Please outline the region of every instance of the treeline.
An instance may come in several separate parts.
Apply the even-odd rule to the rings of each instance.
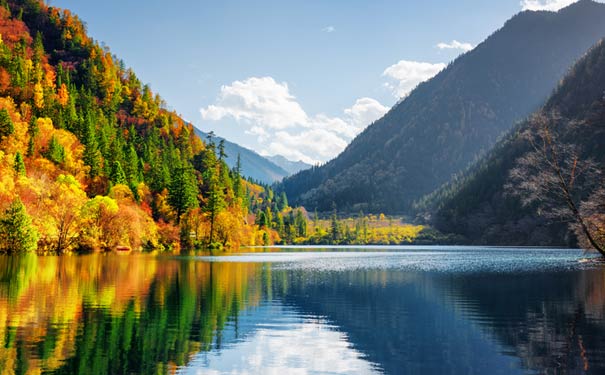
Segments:
[[[439,240],[451,241],[439,233],[423,226],[406,224],[403,218],[388,217],[383,214],[378,215],[364,215],[362,211],[356,216],[340,216],[335,207],[329,216],[320,217],[317,211],[312,214],[308,213],[304,207],[289,207],[287,195],[283,192],[276,195],[270,187],[265,187],[265,193],[260,198],[251,200],[251,211],[255,212],[254,219],[259,231],[263,232],[263,245],[277,244],[314,245],[400,245],[416,243],[434,243]]]
[[[403,245],[421,242],[427,238],[422,235],[426,228],[421,226],[407,224],[401,219],[388,217],[383,214],[378,215],[365,215],[361,212],[355,217],[340,218],[337,211],[335,209],[330,217],[322,220],[315,214],[312,222],[310,235],[300,243],[318,245]]]
[[[165,106],[164,102],[114,55],[87,36],[84,24],[69,11],[51,7],[38,0],[0,0],[0,252],[36,251],[47,253],[63,253],[73,251],[110,250],[119,247],[140,250],[181,250],[228,247],[259,243],[266,235],[248,220],[249,202],[263,193],[263,189],[242,179],[239,168],[230,169],[225,162],[224,145],[210,137],[204,142],[194,135],[193,127]]]

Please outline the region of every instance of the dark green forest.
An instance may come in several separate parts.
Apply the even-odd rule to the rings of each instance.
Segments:
[[[451,182],[416,202],[416,208],[420,215],[441,231],[463,235],[472,243],[481,243],[515,245],[577,245],[576,237],[568,226],[569,220],[564,217],[557,220],[542,214],[543,208],[538,201],[525,206],[514,192],[517,186],[511,185],[511,174],[520,158],[533,150],[523,134],[541,117],[547,119],[551,132],[558,134],[558,143],[574,147],[577,152],[579,161],[585,160],[594,163],[598,171],[602,171],[605,164],[605,44],[602,40],[594,47],[573,67],[541,109],[526,121],[519,124],[505,137],[496,146],[487,156]],[[595,187],[602,186],[603,176],[599,173],[586,180],[578,173],[574,198],[580,201],[590,200]]]

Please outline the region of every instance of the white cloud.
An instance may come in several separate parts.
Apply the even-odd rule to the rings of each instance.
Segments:
[[[384,106],[376,100],[371,98],[359,98],[352,107],[344,110],[344,112],[350,121],[350,124],[356,128],[358,133],[371,123],[384,115],[388,110],[388,108]]]
[[[343,150],[352,139],[368,125],[386,113],[388,108],[371,98],[360,98],[351,107],[344,110],[341,116],[333,117],[323,114],[308,115],[290,92],[288,84],[276,82],[272,77],[254,77],[241,81],[236,81],[229,85],[223,85],[215,103],[201,110],[202,119],[209,121],[219,121],[233,118],[245,133],[256,138],[257,151],[265,155],[281,155],[292,160],[301,160],[313,164],[331,159]]]
[[[423,62],[410,61],[406,60],[402,60],[397,63],[389,67],[383,72],[383,76],[389,78],[391,82],[385,84],[386,87],[390,89],[395,97],[399,98],[406,97],[418,84],[431,78],[445,68],[447,64],[439,63],[435,64]]]
[[[271,316],[265,311],[268,307],[260,307],[256,310],[261,312],[254,315],[241,314],[242,327],[252,327],[241,336],[237,336],[232,325],[226,328],[225,337],[238,337],[233,343],[227,341],[226,345],[213,347],[210,351],[202,351],[191,356],[186,366],[178,368],[177,373],[185,375],[208,374],[212,375],[227,374],[239,375],[260,374],[274,375],[289,374],[297,375],[322,374],[376,374],[381,373],[376,364],[369,361],[364,354],[355,349],[346,334],[320,317],[313,317],[304,319],[298,318],[301,313],[274,303],[270,308]]]
[[[535,11],[540,10],[557,11],[576,2],[578,0],[522,0],[521,5],[523,10],[531,10]]]
[[[275,133],[271,142],[267,148],[268,155],[281,155],[291,160],[301,160],[310,164],[314,164],[321,160],[327,160],[332,158],[346,147],[348,143],[347,138],[334,132],[331,129],[318,127],[310,130],[279,131]]]
[[[261,143],[266,141],[269,137],[269,133],[263,127],[259,126],[252,126],[250,129],[245,131],[246,134],[252,135],[257,137],[259,143],[260,142]]]
[[[447,49],[454,49],[461,50],[465,52],[472,50],[474,47],[472,44],[468,43],[460,42],[456,40],[454,40],[450,43],[446,43],[444,42],[438,43],[436,47],[442,50]]]
[[[241,81],[236,81],[227,86],[222,86],[216,104],[201,110],[202,119],[215,121],[227,117],[231,117],[238,121],[248,121],[252,123],[261,123],[267,127],[275,129],[283,129],[298,124],[305,124],[308,120],[306,114],[294,97],[289,93],[289,89],[286,83],[279,83],[270,77],[259,78],[254,77]]]
[[[331,33],[335,31],[336,30],[335,27],[330,25],[331,26],[324,27],[322,30],[322,32],[329,33]]]

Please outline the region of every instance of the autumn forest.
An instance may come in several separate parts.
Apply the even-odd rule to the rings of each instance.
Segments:
[[[423,228],[404,224],[399,220],[360,215],[349,223],[333,214],[321,222],[302,208],[290,208],[285,193],[275,195],[270,187],[245,179],[238,165],[230,169],[225,162],[224,141],[215,139],[212,133],[204,140],[194,135],[193,126],[168,109],[163,100],[107,49],[88,37],[82,21],[75,14],[32,0],[23,2],[3,1],[0,9],[0,212],[1,253],[28,252],[55,254],[123,249],[141,251],[179,251],[224,249],[280,243],[410,243]]]
[[[0,375],[79,374],[337,374],[341,375],[458,374],[605,374],[605,3],[588,0],[539,0],[467,1],[472,13],[444,0],[430,2],[246,1],[211,2],[192,0],[178,2],[42,0],[0,0]]]

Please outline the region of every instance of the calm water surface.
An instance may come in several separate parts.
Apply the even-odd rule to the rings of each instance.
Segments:
[[[576,250],[451,247],[385,247],[343,249],[291,248],[273,252],[217,257],[90,256],[72,257],[0,257],[0,374],[424,374],[605,374],[605,268],[597,263],[580,261],[590,256]]]

